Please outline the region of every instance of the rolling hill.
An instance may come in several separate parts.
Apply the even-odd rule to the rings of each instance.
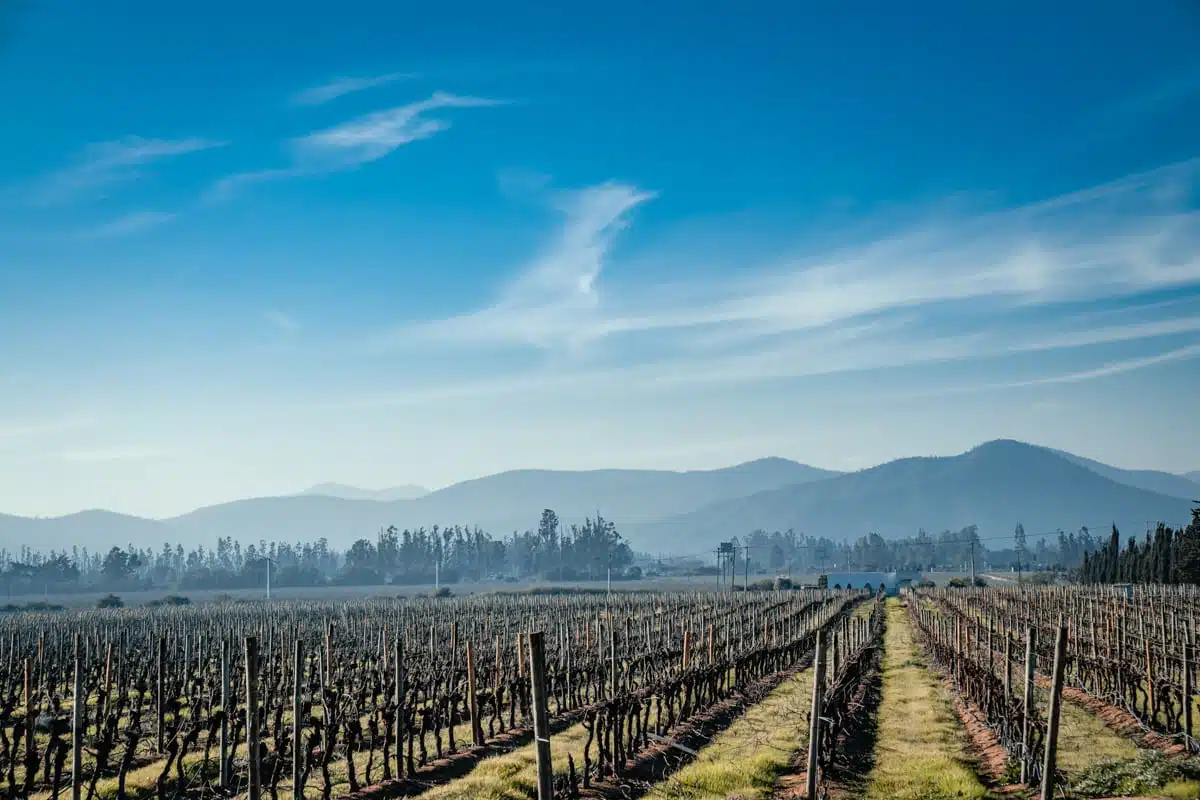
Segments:
[[[630,530],[633,536],[653,536],[664,550],[678,552],[689,545],[692,551],[702,551],[730,535],[759,528],[847,538],[873,530],[885,536],[909,536],[924,528],[931,533],[977,523],[981,537],[1009,535],[1019,520],[1030,535],[1058,529],[1077,530],[1082,524],[1105,530],[1114,520],[1120,526],[1158,520],[1180,525],[1190,519],[1190,501],[1118,483],[1048,449],[1009,440],[997,440],[952,457],[907,458],[810,484],[790,486],[708,505],[698,510]]]
[[[21,547],[26,546],[41,551],[69,549],[74,546],[106,549],[112,546],[124,546],[131,543],[140,546],[157,546],[170,538],[170,530],[163,522],[102,510],[87,510],[59,517],[33,518],[0,514],[0,546],[8,550],[12,558],[17,558]]]
[[[385,493],[416,489],[411,486],[377,492],[326,483],[298,495],[249,499],[201,508],[170,520],[149,520],[102,511],[88,511],[57,518],[28,518],[0,515],[0,546],[15,554],[23,544],[43,550],[87,546],[92,549],[129,544],[159,548],[163,542],[207,545],[223,535],[246,542],[270,539],[305,542],[323,538],[341,548],[386,526],[478,525],[496,536],[535,527],[543,508],[553,508],[567,525],[599,512],[615,521],[636,548],[660,552],[689,553],[708,551],[716,542],[760,527],[847,538],[873,530],[885,535],[911,535],[921,527],[933,532],[977,523],[983,536],[1008,536],[1018,520],[1032,533],[1052,530],[1158,520],[1179,523],[1189,519],[1190,499],[1200,499],[1185,478],[1147,470],[1124,470],[1068,453],[1002,439],[951,457],[905,458],[853,473],[836,473],[780,458],[766,458],[722,469],[684,472],[615,469],[587,471],[516,470],[467,481],[409,499],[387,499]]]
[[[222,534],[256,541],[265,531],[282,530],[289,541],[326,536],[334,545],[343,546],[362,536],[371,537],[380,528],[392,524],[402,528],[451,524],[476,525],[497,535],[535,527],[544,508],[553,508],[565,523],[577,522],[598,512],[621,523],[644,522],[693,510],[709,502],[739,497],[758,491],[822,479],[839,474],[776,457],[716,470],[678,472],[643,470],[552,471],[546,470],[514,470],[459,483],[418,498],[387,503],[320,496],[250,499],[207,507],[165,522],[190,537],[214,538]]]
[[[1149,491],[1190,500],[1200,497],[1200,485],[1186,476],[1181,476],[1166,472],[1151,470],[1130,470],[1113,467],[1098,461],[1058,450],[1045,448],[1051,452],[1088,469],[1113,481]]]

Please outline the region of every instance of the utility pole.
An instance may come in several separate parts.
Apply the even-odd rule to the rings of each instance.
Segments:
[[[266,599],[270,601],[271,593],[271,566],[278,566],[277,561],[265,555],[258,558],[266,564]]]

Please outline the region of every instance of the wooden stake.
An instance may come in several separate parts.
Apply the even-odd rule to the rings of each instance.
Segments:
[[[551,759],[548,702],[546,691],[546,683],[543,632],[529,633],[530,669],[534,717],[534,736],[536,745],[537,783],[537,800],[553,800],[553,769]]]
[[[249,777],[248,800],[260,800],[261,794],[259,721],[258,716],[258,642],[255,636],[247,636],[244,643],[245,647],[246,697],[246,721],[248,752],[247,756]]]
[[[809,749],[807,767],[806,795],[809,800],[817,799],[821,720],[820,716],[823,709],[823,698],[825,670],[825,649],[822,630],[818,629],[816,633],[812,706],[810,716]]]
[[[80,648],[80,635],[76,633],[74,639],[74,679],[72,713],[72,800],[80,800],[83,782],[82,767],[82,748],[84,733],[83,728],[83,711],[86,707],[86,699],[83,695],[82,684],[82,666]]]
[[[1056,640],[1052,684],[1046,734],[1044,764],[1042,774],[1041,800],[1054,800],[1056,753],[1058,738],[1067,641],[1067,627],[1060,623]]]
[[[1020,780],[1022,784],[1029,785],[1030,778],[1031,756],[1030,752],[1032,728],[1033,695],[1036,653],[1035,655],[1036,635],[1035,629],[1030,625],[1026,632],[1026,649],[1023,694],[1022,743]]]
[[[303,761],[305,749],[302,745],[301,694],[303,666],[302,661],[302,642],[298,639],[294,642],[293,655],[293,675],[292,720],[293,755],[292,772],[293,800],[303,800],[303,788],[301,781]]]

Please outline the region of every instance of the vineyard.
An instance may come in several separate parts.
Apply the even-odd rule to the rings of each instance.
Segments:
[[[951,797],[1008,789],[1051,796],[1100,796],[1095,775],[1112,759],[1162,755],[1161,772],[1187,791],[1194,774],[1195,627],[1200,591],[1147,586],[1127,593],[1104,588],[919,590],[894,601],[853,590],[533,596],[245,604],[12,615],[0,620],[0,787],[13,798],[220,798],[462,797],[773,796],[938,796],[948,768],[919,769],[914,747],[933,765],[945,760],[963,773]]]
[[[947,675],[960,699],[983,720],[1006,755],[1009,769],[1025,784],[1070,788],[1074,777],[1061,767],[1064,747],[1059,735],[1063,714],[1088,710],[1147,749],[1179,758],[1189,771],[1195,768],[1187,756],[1200,751],[1193,725],[1196,702],[1195,628],[1200,594],[1194,587],[1168,586],[1082,588],[925,590],[913,596],[908,609],[915,627],[921,631],[933,661]]]
[[[819,632],[839,632],[845,668],[831,670],[831,685],[855,667],[855,647],[869,639],[869,622],[850,614],[870,597],[861,593],[812,591],[752,594],[667,594],[612,597],[505,598],[247,606],[88,612],[68,616],[27,614],[9,618],[3,625],[3,707],[0,711],[0,772],[10,796],[169,797],[266,793],[331,798],[383,783],[395,794],[412,794],[463,773],[482,757],[528,739],[537,698],[529,646],[538,645],[549,728],[580,724],[587,732],[584,745],[558,779],[558,791],[577,794],[595,783],[620,779],[626,765],[683,723],[811,659]]]

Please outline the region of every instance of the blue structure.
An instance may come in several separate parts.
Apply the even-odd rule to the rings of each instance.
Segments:
[[[868,585],[877,591],[881,584],[886,587],[887,596],[897,596],[901,586],[919,581],[921,577],[920,572],[863,572],[827,572],[827,587],[832,588],[839,586],[843,588],[863,588]]]

